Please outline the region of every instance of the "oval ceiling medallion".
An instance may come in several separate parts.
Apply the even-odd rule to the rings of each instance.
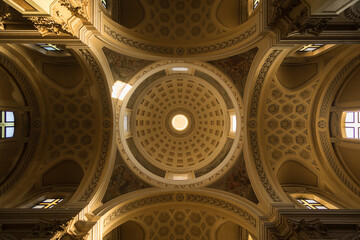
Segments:
[[[192,63],[168,62],[164,61],[148,67],[133,78],[130,83],[133,87],[123,101],[118,101],[117,111],[118,145],[121,154],[124,160],[139,177],[153,185],[174,187],[199,186],[210,183],[225,173],[240,154],[242,146],[243,104],[239,95],[230,81],[211,65],[196,62]]]

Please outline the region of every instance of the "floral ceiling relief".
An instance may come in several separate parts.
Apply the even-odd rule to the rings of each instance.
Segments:
[[[118,80],[126,83],[129,82],[132,77],[139,71],[146,66],[152,63],[152,61],[144,60],[131,57],[121,54],[104,47],[103,50],[111,70],[113,77],[114,81]]]
[[[210,63],[217,67],[229,76],[229,77],[234,83],[238,89],[241,94],[242,95],[243,95],[247,77],[253,60],[258,50],[257,48],[254,48],[246,52],[231,57],[218,60],[212,61]]]
[[[244,158],[243,153],[241,155],[231,170],[222,178],[215,183],[208,187],[223,190],[232,193],[245,198],[255,203],[258,203],[258,200],[254,192],[249,178],[246,170]]]
[[[108,187],[104,196],[102,200],[103,203],[107,202],[110,200],[127,193],[138,190],[150,187],[151,186],[142,181],[133,174],[128,168],[121,157],[119,153],[117,153],[115,164],[111,178]]]

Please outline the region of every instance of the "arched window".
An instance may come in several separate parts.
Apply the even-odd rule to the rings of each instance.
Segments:
[[[343,112],[343,118],[344,120],[342,126],[343,124],[343,129],[342,127],[343,133],[343,137],[353,139],[360,139],[360,111],[345,111],[347,112]]]
[[[1,138],[10,138],[14,136],[15,128],[15,120],[14,113],[11,111],[1,111],[0,122],[1,134]]]

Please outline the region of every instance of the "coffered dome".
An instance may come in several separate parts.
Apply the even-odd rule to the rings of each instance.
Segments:
[[[236,102],[239,98],[236,92],[230,91],[231,83],[220,74],[216,75],[203,67],[187,63],[175,63],[167,64],[163,65],[134,77],[134,86],[129,97],[119,104],[119,114],[118,122],[120,138],[118,142],[123,156],[132,169],[150,183],[163,184],[174,186],[194,184],[201,185],[210,180],[213,175],[217,176],[231,165],[232,160],[238,155],[241,144],[239,138],[241,134],[241,103]],[[237,118],[239,126],[235,126]],[[231,131],[231,127],[239,129]],[[236,150],[238,154],[233,154]]]
[[[212,162],[224,146],[227,138],[225,132],[229,132],[229,114],[221,109],[226,109],[226,104],[216,89],[201,78],[181,74],[167,76],[159,79],[145,89],[142,96],[138,96],[137,101],[134,107],[132,117],[132,123],[136,126],[132,130],[134,141],[137,147],[150,162],[161,169],[176,171],[196,170]]]

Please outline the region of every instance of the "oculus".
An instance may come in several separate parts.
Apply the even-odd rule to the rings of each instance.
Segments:
[[[187,128],[189,124],[188,119],[185,115],[181,114],[176,114],[172,119],[171,124],[174,129],[178,131],[182,131],[186,129]]]

